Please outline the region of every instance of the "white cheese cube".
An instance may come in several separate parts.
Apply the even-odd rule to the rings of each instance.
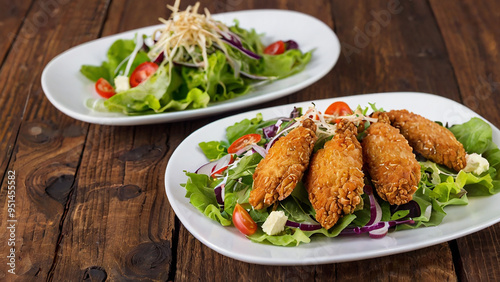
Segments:
[[[475,174],[479,175],[488,170],[489,168],[489,162],[484,158],[480,155],[476,153],[472,153],[471,155],[467,154],[466,157],[466,162],[467,162],[466,166],[463,170],[466,172],[471,172]]]
[[[279,233],[284,230],[285,225],[288,219],[284,212],[282,211],[272,211],[269,215],[265,222],[263,223],[262,228],[265,233],[269,235],[274,235]]]
[[[118,92],[122,92],[127,90],[130,89],[129,78],[126,76],[117,76],[114,80],[116,89],[115,90],[118,94]]]

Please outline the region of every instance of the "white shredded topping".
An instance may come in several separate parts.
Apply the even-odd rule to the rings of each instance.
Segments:
[[[143,40],[142,36],[138,34],[136,37],[136,45],[132,53],[131,54],[125,70],[124,75],[127,76],[129,72],[137,54],[142,47],[143,45]]]
[[[200,5],[198,1],[194,6],[188,6],[185,11],[179,11],[180,0],[176,0],[174,6],[166,5],[172,12],[168,20],[161,18],[159,20],[166,25],[162,28],[157,30],[153,33],[153,38],[158,40],[148,54],[152,60],[156,58],[163,52],[168,62],[171,63],[175,61],[190,62],[195,65],[208,69],[208,63],[207,48],[212,46],[214,43],[227,55],[227,51],[219,33],[229,31],[228,27],[212,18],[210,13],[205,7],[204,14],[199,14],[198,11]]]
[[[330,136],[334,136],[336,131],[337,127],[335,120],[340,119],[344,119],[352,122],[357,125],[364,121],[373,122],[377,122],[378,119],[363,115],[362,109],[358,107],[353,114],[344,116],[324,114],[317,110],[314,104],[308,108],[308,109],[302,116],[295,119],[299,122],[296,125],[287,129],[294,128],[300,125],[300,122],[308,118],[312,119],[315,123],[317,127],[316,133],[319,137],[319,135]]]

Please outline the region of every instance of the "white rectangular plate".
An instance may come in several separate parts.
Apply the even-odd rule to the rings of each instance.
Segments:
[[[444,208],[447,215],[439,226],[392,232],[381,239],[372,239],[366,235],[333,238],[313,237],[312,242],[294,247],[283,247],[253,243],[233,227],[224,227],[208,218],[193,207],[185,196],[186,190],[179,185],[186,182],[186,177],[182,170],[193,171],[208,161],[197,145],[201,141],[225,140],[225,129],[236,122],[246,118],[254,118],[257,113],[262,113],[265,119],[288,116],[294,106],[307,108],[312,102],[304,102],[259,110],[228,117],[204,126],[187,137],[177,148],[171,157],[167,166],[165,177],[166,192],[171,206],[185,227],[201,242],[217,252],[232,258],[250,263],[272,265],[300,265],[333,263],[372,258],[405,252],[433,245],[455,239],[488,227],[500,221],[500,194],[487,197],[470,197],[468,206],[451,206]],[[397,109],[407,109],[430,119],[451,124],[463,123],[478,115],[466,107],[449,99],[434,95],[421,93],[380,93],[313,101],[319,110],[323,110],[334,101],[343,100],[352,107],[368,106],[369,101],[386,110]],[[497,145],[500,140],[500,130],[491,124],[493,131],[493,140]]]
[[[113,42],[119,39],[133,39],[135,34],[144,34],[149,36],[162,25],[142,28],[95,40],[78,46],[64,52],[53,59],[45,68],[42,74],[41,81],[45,95],[56,108],[72,118],[91,123],[113,125],[134,125],[160,123],[197,118],[262,103],[285,96],[300,90],[312,84],[328,73],[336,63],[340,53],[340,43],[333,31],[325,24],[316,18],[298,12],[279,10],[249,10],[212,15],[214,18],[228,25],[233,25],[236,18],[239,22],[241,27],[247,29],[253,28],[259,33],[265,33],[262,39],[264,44],[269,44],[275,41],[292,39],[298,42],[300,49],[304,52],[313,50],[312,59],[303,71],[292,76],[257,87],[245,95],[221,102],[211,103],[205,108],[138,116],[128,116],[118,113],[97,112],[86,107],[85,102],[90,98],[98,98],[94,88],[94,83],[83,76],[79,71],[82,65],[99,65],[106,60],[106,53]]]

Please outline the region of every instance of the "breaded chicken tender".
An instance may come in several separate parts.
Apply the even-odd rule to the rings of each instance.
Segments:
[[[387,201],[392,205],[400,205],[409,202],[417,189],[421,174],[420,167],[407,140],[400,134],[399,130],[384,122],[377,122],[370,125],[367,130],[367,134],[362,142],[363,154],[364,161],[367,169],[378,194],[382,199]]]
[[[307,119],[302,122],[302,125],[290,131],[286,136],[279,138],[271,148],[266,156],[258,165],[253,176],[253,188],[250,194],[249,203],[256,209],[261,209],[271,205],[278,200],[282,200],[289,196],[302,177],[309,164],[314,145],[317,139],[316,133],[316,125],[311,119]]]
[[[351,214],[354,210],[361,200],[360,195],[363,193],[364,181],[362,150],[360,143],[356,138],[357,130],[356,126],[352,122],[343,121],[339,123],[335,137],[325,143],[324,148],[317,151],[312,158],[306,178],[305,185],[309,195],[309,199],[316,212],[316,218],[323,227],[328,229],[335,225],[338,220],[344,215]]]
[[[450,130],[428,119],[416,114],[403,110],[393,110],[387,113],[392,125],[400,130],[401,134],[407,139],[414,150],[426,158],[439,164],[442,164],[457,171],[463,169],[466,165],[466,153],[463,146],[455,137]]]

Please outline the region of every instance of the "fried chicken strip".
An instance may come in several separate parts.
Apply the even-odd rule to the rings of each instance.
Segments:
[[[401,134],[408,140],[411,147],[423,156],[428,159],[439,164],[442,164],[457,171],[463,169],[466,165],[466,153],[462,145],[455,137],[450,130],[428,119],[416,114],[403,110],[393,110],[387,113],[392,125],[400,130]]]
[[[302,122],[302,125],[290,131],[286,136],[279,138],[271,148],[266,156],[258,165],[253,176],[253,188],[250,194],[249,203],[256,209],[261,209],[271,205],[278,200],[282,200],[289,196],[302,177],[309,164],[310,157],[315,143],[317,139],[316,133],[316,125],[311,119],[307,119]]]
[[[407,140],[400,134],[399,130],[384,122],[377,122],[370,125],[367,130],[367,134],[362,142],[364,162],[378,194],[382,199],[387,201],[392,205],[400,205],[409,202],[417,189],[418,184],[420,180],[420,167]]]
[[[317,151],[312,158],[306,178],[305,184],[309,195],[309,199],[313,206],[316,212],[316,218],[323,227],[328,229],[335,225],[339,218],[344,215],[352,213],[361,200],[360,196],[363,192],[364,180],[362,150],[360,143],[356,138],[357,129],[352,122],[342,121],[338,126],[335,136],[329,141],[325,143],[324,148]]]

